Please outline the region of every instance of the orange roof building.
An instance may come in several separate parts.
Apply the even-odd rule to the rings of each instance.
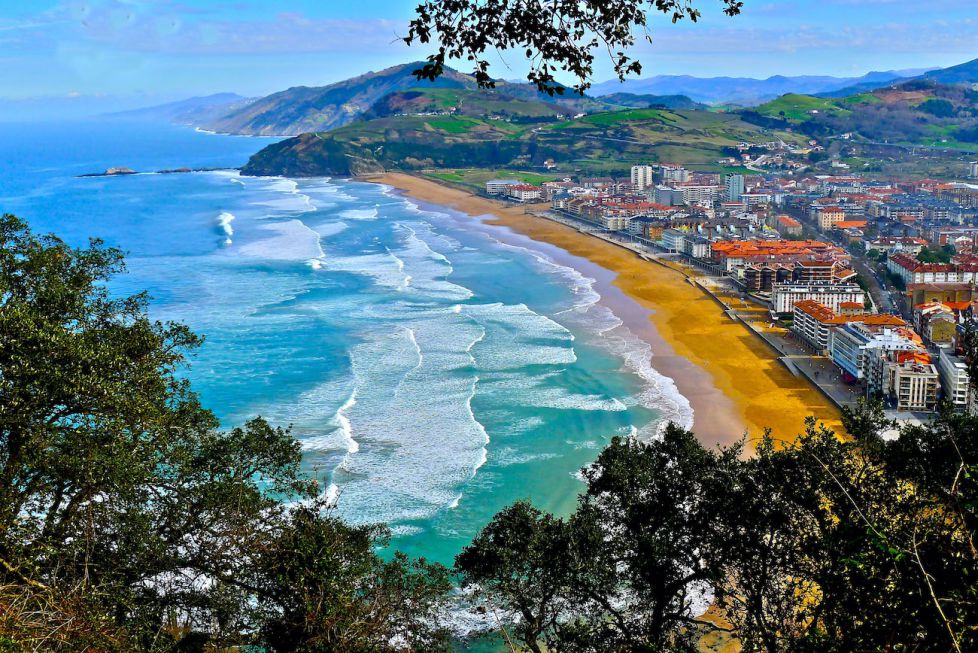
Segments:
[[[887,314],[855,313],[838,314],[828,307],[813,300],[802,300],[794,304],[793,311],[794,322],[792,328],[795,332],[821,352],[828,351],[830,330],[848,323],[857,322],[873,327],[906,328],[906,322],[898,316]]]

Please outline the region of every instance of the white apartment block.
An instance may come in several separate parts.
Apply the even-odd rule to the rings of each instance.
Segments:
[[[681,187],[684,201],[686,205],[695,205],[709,207],[713,206],[718,195],[719,187],[710,185],[686,185]]]
[[[840,311],[841,303],[854,303],[865,304],[865,294],[857,284],[812,284],[774,283],[771,298],[772,309],[777,313],[782,314],[791,313],[795,303],[805,300],[813,300],[825,306],[835,313]]]
[[[978,282],[978,265],[968,263],[960,264],[939,264],[921,263],[915,259],[902,254],[896,254],[889,257],[887,263],[887,269],[902,278],[906,284],[943,283],[961,283]]]
[[[689,181],[689,171],[680,166],[668,165],[660,165],[661,174],[661,178],[663,182],[685,183]]]
[[[516,186],[521,184],[520,181],[512,179],[505,180],[501,179],[487,181],[485,184],[486,193],[492,195],[507,194],[510,186]]]
[[[970,384],[967,367],[963,359],[952,354],[947,349],[941,349],[939,356],[939,362],[938,366],[940,381],[944,396],[956,409],[962,410],[967,408],[969,400]]]
[[[938,401],[939,377],[937,370],[933,364],[912,363],[890,364],[891,383],[892,393],[897,403],[897,410],[927,412],[935,410]]]
[[[650,187],[654,187],[654,167],[647,165],[637,165],[631,167],[631,184],[636,191],[641,192]]]

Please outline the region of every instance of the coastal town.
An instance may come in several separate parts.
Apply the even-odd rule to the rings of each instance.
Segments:
[[[860,397],[881,397],[893,419],[916,421],[929,420],[945,401],[956,411],[978,414],[978,394],[972,390],[962,344],[978,312],[978,162],[972,162],[961,181],[921,179],[886,180],[853,174],[794,176],[697,172],[675,164],[633,165],[630,177],[566,177],[532,185],[518,179],[496,179],[485,182],[485,195],[531,206],[534,212],[631,247],[648,259],[688,269],[700,287],[722,303],[731,317],[741,319],[782,355],[781,360],[795,373],[805,375],[839,406],[850,405]]]

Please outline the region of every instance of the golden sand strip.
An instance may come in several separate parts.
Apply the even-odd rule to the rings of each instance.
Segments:
[[[393,173],[368,179],[398,188],[414,198],[456,209],[474,216],[493,216],[486,222],[507,227],[515,232],[558,247],[575,256],[584,258],[615,274],[614,286],[650,312],[655,329],[640,333],[650,341],[654,354],[652,364],[659,372],[673,379],[679,391],[690,401],[694,411],[694,430],[704,443],[731,443],[746,431],[754,439],[769,427],[777,438],[791,441],[803,428],[804,417],[812,415],[834,428],[841,428],[839,411],[809,382],[790,373],[776,357],[773,351],[745,326],[728,318],[719,304],[673,269],[643,260],[633,252],[558,223],[526,213],[522,208],[475,196],[465,191],[409,175]]]

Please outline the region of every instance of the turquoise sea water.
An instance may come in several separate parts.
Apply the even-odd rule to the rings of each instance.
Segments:
[[[339,512],[355,522],[388,522],[397,548],[447,563],[497,509],[527,497],[546,510],[568,511],[582,487],[578,473],[614,435],[653,431],[662,420],[688,414],[688,404],[648,365],[650,352],[601,301],[593,279],[565,264],[546,247],[451,210],[410,201],[386,186],[344,180],[243,178],[232,172],[80,178],[75,175],[121,165],[144,171],[176,167],[238,166],[269,140],[209,135],[178,127],[101,123],[38,126],[0,125],[0,210],[26,218],[36,230],[53,231],[76,245],[95,235],[128,251],[129,274],[113,282],[117,292],[150,291],[154,317],[182,321],[207,337],[188,374],[205,402],[228,427],[257,414],[292,428],[304,446],[309,473],[321,476],[338,499]]]

